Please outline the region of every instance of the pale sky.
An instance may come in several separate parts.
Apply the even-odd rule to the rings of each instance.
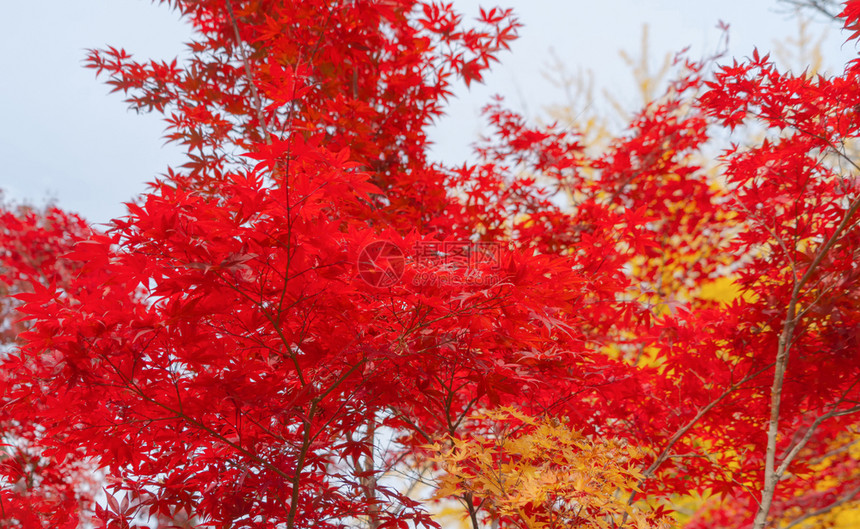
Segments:
[[[0,137],[0,186],[7,198],[39,205],[49,199],[98,223],[125,213],[122,203],[145,189],[145,183],[181,161],[181,150],[162,141],[163,127],[158,114],[138,115],[128,110],[120,94],[114,94],[81,65],[87,49],[111,45],[124,48],[139,58],[171,59],[183,53],[189,31],[174,12],[145,0],[48,0],[6,3],[0,27]],[[524,25],[519,38],[482,85],[459,89],[446,117],[429,133],[434,141],[433,158],[462,163],[470,154],[470,144],[480,135],[483,123],[478,113],[495,93],[505,97],[509,107],[540,119],[543,106],[563,101],[564,95],[541,75],[549,69],[551,48],[571,72],[593,70],[597,87],[610,87],[632,110],[636,105],[632,79],[617,52],[623,49],[637,53],[644,23],[650,26],[651,54],[657,61],[690,45],[692,58],[715,50],[720,34],[716,27],[720,19],[731,25],[729,56],[746,57],[756,45],[762,52],[772,49],[774,40],[797,34],[797,24],[775,0],[566,0],[508,0],[500,5],[514,8]],[[845,37],[833,29],[824,47],[826,64],[838,68],[857,53],[852,45],[841,45]],[[454,0],[454,6],[471,18],[478,14],[478,4],[491,7],[500,1]],[[812,30],[819,32],[829,26],[815,23]]]

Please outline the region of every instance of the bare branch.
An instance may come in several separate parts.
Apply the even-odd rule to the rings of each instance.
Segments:
[[[795,9],[808,9],[823,15],[831,19],[837,20],[840,9],[840,3],[836,0],[778,0],[780,3],[787,4]]]
[[[271,144],[271,138],[266,121],[263,114],[261,100],[255,84],[253,78],[249,60],[242,41],[233,8],[231,0],[227,0],[226,5],[234,33],[236,44],[240,52],[244,67],[247,81],[249,85],[254,103],[257,118],[264,135],[267,144]]]

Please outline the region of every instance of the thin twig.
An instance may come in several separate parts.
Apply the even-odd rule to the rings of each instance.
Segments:
[[[252,95],[258,121],[263,132],[267,144],[272,145],[271,137],[262,110],[262,103],[256,86],[254,82],[250,65],[240,34],[237,22],[232,5],[231,0],[226,0],[227,9],[231,22],[237,46],[241,55],[245,71],[246,79],[249,85]]]
[[[830,512],[835,508],[854,500],[858,493],[860,493],[860,486],[851,490],[833,503],[829,505],[805,514],[794,520],[782,528],[787,529],[796,526],[809,519]]]

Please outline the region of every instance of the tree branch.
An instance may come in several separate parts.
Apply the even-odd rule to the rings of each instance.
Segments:
[[[854,500],[858,493],[860,493],[860,487],[856,487],[838,499],[834,503],[803,515],[793,520],[781,529],[789,529],[796,526],[809,519],[827,513],[840,506]]]
[[[240,34],[233,8],[231,0],[226,0],[226,4],[237,46],[240,52],[245,71],[246,78],[250,88],[255,108],[257,118],[264,135],[267,144],[271,145],[271,138],[266,121],[263,114],[261,100],[256,86],[254,82],[250,65]]]

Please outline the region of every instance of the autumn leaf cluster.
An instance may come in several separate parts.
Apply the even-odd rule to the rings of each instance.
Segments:
[[[448,4],[414,0],[286,1],[272,0],[167,0],[195,29],[187,61],[141,61],[117,47],[89,51],[86,63],[135,109],[163,114],[167,139],[186,148],[185,164],[168,170],[103,230],[59,210],[35,211],[4,207],[0,232],[0,281],[4,290],[0,481],[0,517],[8,527],[369,527],[439,527],[446,506],[458,504],[465,523],[478,527],[699,528],[800,526],[857,503],[860,386],[858,257],[860,61],[850,61],[839,75],[815,77],[785,72],[760,52],[729,61],[678,59],[668,90],[638,112],[623,132],[595,148],[577,129],[533,124],[495,100],[485,109],[491,132],[477,145],[478,163],[431,163],[426,129],[443,113],[455,83],[477,83],[515,40],[519,24],[512,10],[488,9],[469,23]],[[860,2],[845,3],[843,25],[856,33]],[[721,154],[708,169],[699,162],[717,145]],[[738,293],[715,301],[715,284]]]

